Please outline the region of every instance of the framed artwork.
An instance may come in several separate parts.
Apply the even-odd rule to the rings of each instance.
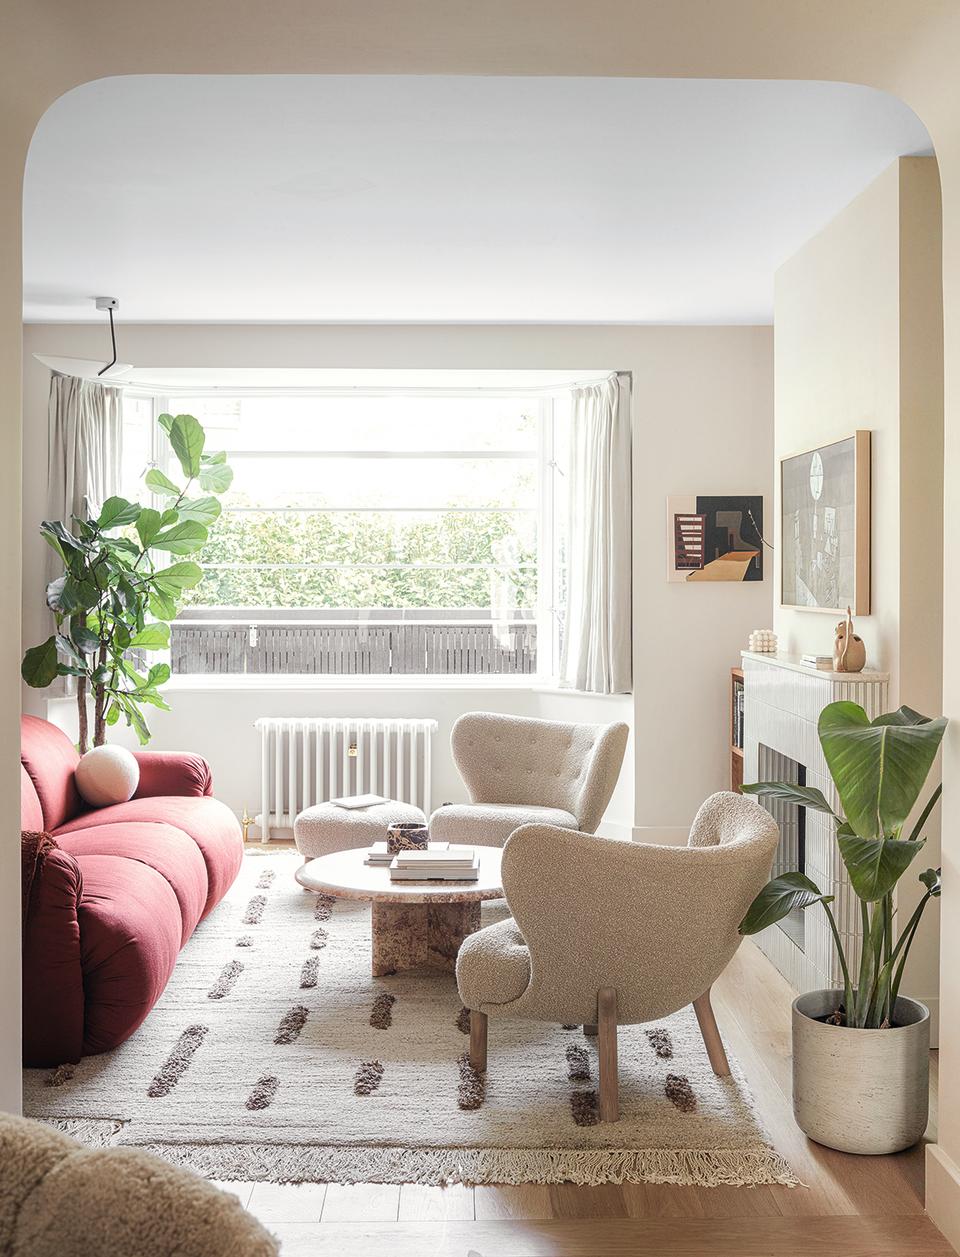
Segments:
[[[858,615],[870,614],[870,557],[871,431],[859,430],[851,437],[781,460],[781,606],[844,614],[848,606]]]
[[[763,581],[763,498],[759,495],[691,495],[670,496],[667,500],[667,581],[672,582],[740,582]]]

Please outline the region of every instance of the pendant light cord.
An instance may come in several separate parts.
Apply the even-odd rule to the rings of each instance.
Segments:
[[[111,361],[102,368],[98,373],[98,378],[102,376],[116,364],[117,360],[117,351],[113,309],[111,306],[108,310],[113,356]]]

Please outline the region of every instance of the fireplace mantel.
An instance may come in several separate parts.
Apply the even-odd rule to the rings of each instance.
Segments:
[[[842,810],[818,741],[817,724],[821,710],[830,703],[845,700],[860,704],[872,719],[888,707],[889,674],[873,670],[854,674],[820,670],[803,665],[797,656],[765,654],[747,651],[741,652],[744,677],[744,783],[757,782],[763,761],[771,762],[771,755],[784,757],[806,768],[806,785],[820,789],[836,812]],[[805,915],[803,948],[799,947],[780,926],[771,926],[754,939],[798,992],[842,984],[836,947],[824,913],[810,908]],[[824,893],[836,896],[832,907],[848,953],[859,954],[859,909],[836,844],[832,822],[822,813],[807,811],[805,829],[806,873]]]

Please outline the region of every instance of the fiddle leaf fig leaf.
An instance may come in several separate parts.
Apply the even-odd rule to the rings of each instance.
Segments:
[[[201,548],[208,538],[208,529],[203,525],[193,520],[186,520],[160,532],[154,538],[152,544],[154,549],[163,550],[176,554],[190,554]]]
[[[132,503],[121,497],[115,496],[107,499],[102,508],[97,521],[100,530],[107,530],[136,523],[140,515],[142,509],[137,503]]]
[[[224,493],[229,489],[232,483],[234,474],[231,468],[223,464],[207,464],[199,472],[199,482],[202,488],[213,493]]]
[[[169,648],[170,638],[170,624],[156,622],[146,625],[130,639],[130,648],[139,648],[151,650],[164,649]]]
[[[189,479],[196,478],[200,471],[205,439],[204,429],[197,419],[191,415],[182,414],[176,416],[170,424],[168,434],[171,445],[180,463],[184,475]]]
[[[147,473],[144,479],[144,483],[151,491],[160,496],[176,498],[180,495],[181,491],[176,484],[157,468],[152,468]]]
[[[38,646],[29,649],[25,652],[21,666],[21,676],[25,683],[33,688],[45,688],[51,684],[58,674],[58,657],[56,639],[52,634],[45,642]]]

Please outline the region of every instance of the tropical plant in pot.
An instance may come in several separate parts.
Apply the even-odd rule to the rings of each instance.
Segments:
[[[234,476],[222,453],[205,453],[205,430],[194,416],[163,414],[158,421],[180,465],[185,483],[179,486],[158,469],[147,471],[144,484],[159,498],[160,510],[112,495],[95,517],[43,522],[40,530],[63,564],[64,572],[47,586],[46,596],[57,630],[41,644],[26,650],[20,670],[24,681],[34,688],[45,688],[61,675],[76,678],[80,753],[88,750],[90,701],[93,705],[93,746],[104,743],[107,728],[122,718],[135,730],[142,745],[150,739],[144,707],[168,709],[159,689],[172,673],[169,664],[159,661],[142,672],[138,656],[170,646],[170,626],[185,592],[196,585],[204,574],[199,564],[185,559],[202,548],[222,508],[217,494],[227,491]]]
[[[924,891],[907,921],[897,919],[895,888],[925,845],[923,829],[942,791],[936,786],[909,832],[904,832],[937,755],[947,720],[928,718],[906,707],[870,720],[860,705],[838,701],[822,709],[818,724],[819,741],[843,811],[839,815],[819,789],[787,783],[744,784],[744,792],[826,813],[835,827],[837,845],[859,905],[859,936],[841,934],[832,906],[833,898],[798,870],[775,877],[757,896],[740,925],[741,934],[755,934],[797,910],[817,905],[825,912],[837,949],[844,988],[807,992],[793,1004],[794,1111],[801,1128],[816,1141],[848,1152],[889,1153],[915,1144],[927,1124],[929,1012],[921,1003],[899,995],[905,964],[927,903],[940,894],[940,869],[928,868],[918,875]]]

